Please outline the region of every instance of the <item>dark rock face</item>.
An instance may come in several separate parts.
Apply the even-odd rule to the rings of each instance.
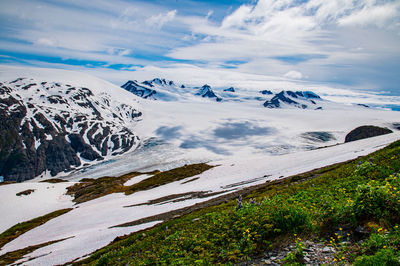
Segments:
[[[355,129],[346,135],[345,139],[345,143],[358,140],[377,136],[392,133],[393,131],[387,128],[385,128],[369,125],[365,125],[367,126],[362,126]]]
[[[23,181],[34,177],[40,174],[47,169],[53,175],[63,171],[68,171],[72,165],[76,166],[80,166],[80,161],[76,154],[69,144],[62,135],[58,134],[49,121],[44,118],[43,114],[37,113],[35,116],[43,128],[41,128],[35,123],[29,125],[26,121],[20,128],[21,123],[27,112],[26,107],[11,96],[7,99],[0,99],[0,103],[4,104],[8,103],[7,110],[14,104],[18,104],[18,107],[12,112],[6,112],[5,105],[0,111],[0,134],[2,137],[0,145],[0,175],[4,176],[6,181]],[[36,150],[34,138],[43,140]],[[28,130],[30,125],[32,127],[32,131]],[[49,134],[52,139],[46,139]]]
[[[142,114],[129,106],[121,104],[112,109],[109,96],[97,97],[88,88],[76,88],[58,83],[38,82],[34,83],[27,79],[19,79],[8,83],[0,83],[0,176],[4,176],[4,181],[22,181],[34,178],[44,172],[48,172],[53,176],[64,171],[69,171],[76,167],[81,166],[81,158],[89,161],[102,160],[107,154],[121,154],[130,150],[136,143],[138,139],[130,130],[123,126],[125,120],[134,120]],[[108,143],[112,135],[114,146],[110,147]],[[105,120],[105,116],[113,116],[114,119]],[[48,90],[50,96],[42,97]]]
[[[51,175],[53,176],[60,172],[70,170],[72,166],[80,166],[80,161],[76,154],[76,152],[72,149],[71,145],[67,142],[63,136],[58,135],[58,136],[51,140],[43,143],[38,147],[37,154],[42,155],[38,158],[44,160],[45,169],[49,170]]]
[[[271,108],[280,108],[282,103],[283,103],[299,108],[304,109],[308,108],[308,104],[313,104],[313,105],[317,104],[315,100],[322,99],[318,95],[312,92],[308,91],[295,91],[297,92],[289,91],[281,91],[272,98],[271,99],[264,102],[264,107]],[[269,91],[266,91],[266,93],[263,93],[264,91],[260,92],[265,94],[269,94]],[[303,103],[301,102],[306,102],[307,104]]]
[[[216,98],[214,99],[218,102],[222,101],[222,98],[218,97],[214,92],[208,84],[204,85],[200,88],[199,92],[196,93],[196,95],[199,95],[204,98]]]
[[[85,143],[81,135],[77,134],[71,134],[68,136],[72,148],[75,152],[79,152],[82,158],[92,161],[95,160],[101,160],[102,158],[98,153],[93,150],[91,146]]]
[[[278,98],[279,97],[274,96],[271,100],[264,102],[263,106],[269,108],[279,108],[280,106],[280,102]]]
[[[271,108],[275,108],[280,107],[280,103],[282,102],[284,103],[298,105],[299,103],[295,101],[290,98],[285,96],[285,92],[283,91],[282,91],[281,92],[275,95],[271,100],[267,101],[264,103],[264,107]]]
[[[133,81],[129,81],[122,85],[121,87],[130,92],[138,96],[146,99],[147,98],[154,96],[157,92],[157,91],[147,88],[138,84],[137,82]],[[142,83],[151,87],[155,87],[154,86],[151,82],[147,81],[146,81]],[[158,79],[157,82],[158,83],[162,83],[162,81]]]
[[[310,99],[320,99],[320,96],[310,91],[296,91],[295,94],[301,97],[307,98]]]
[[[261,94],[266,95],[272,95],[273,94],[272,91],[268,90],[264,90],[260,91]]]
[[[232,87],[225,89],[222,91],[231,92],[235,92],[235,89]]]

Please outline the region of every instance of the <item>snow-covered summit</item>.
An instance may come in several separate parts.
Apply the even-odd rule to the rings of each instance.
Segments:
[[[68,171],[85,163],[101,160],[127,152],[136,148],[140,139],[134,131],[135,125],[141,118],[142,114],[137,99],[117,86],[90,76],[65,70],[25,69],[0,67],[0,120],[3,125],[0,129],[1,137],[7,137],[7,142],[3,143],[2,150],[5,154],[0,163],[0,175],[4,176],[6,180],[16,180],[20,181],[32,178],[48,171],[53,176],[64,171]],[[89,86],[78,85],[76,80],[83,77],[82,84]],[[58,76],[61,81],[54,81]]]
[[[289,107],[287,106],[294,107],[304,109],[309,108],[318,109],[318,110],[323,108],[318,105],[318,100],[321,100],[320,96],[315,93],[308,91],[295,91],[297,92],[289,91],[281,91],[273,96],[271,99],[264,102],[263,106],[269,108],[276,108]]]
[[[270,90],[265,89],[260,91],[243,89],[231,87],[219,88],[212,88],[210,85],[206,84],[200,87],[193,87],[181,84],[178,84],[173,81],[159,78],[155,78],[152,80],[148,80],[141,82],[131,80],[122,85],[121,87],[137,96],[147,99],[154,100],[169,101],[196,100],[199,96],[202,98],[218,102],[224,101],[245,102],[252,101],[256,105],[260,105],[259,102],[263,101],[265,107],[272,108],[284,108],[288,107],[307,108],[309,104],[316,104],[315,100],[320,100],[322,97],[311,91],[293,91],[287,90],[274,93]],[[318,108],[319,106],[314,107]]]
[[[146,81],[141,84],[148,85],[146,86],[141,85],[135,80],[136,81],[132,81],[130,80],[120,87],[140,97],[147,99],[147,98],[151,98],[155,99],[156,90],[148,88],[147,86],[151,87],[155,87],[150,83],[149,83]]]
[[[212,98],[216,100],[218,102],[222,101],[222,98],[218,97],[215,93],[211,88],[212,87],[206,84],[199,88],[196,94],[204,98]]]

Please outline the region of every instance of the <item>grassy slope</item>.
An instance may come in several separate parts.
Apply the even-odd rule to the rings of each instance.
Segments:
[[[168,183],[197,175],[213,167],[203,163],[197,164],[187,165],[163,172],[155,171],[147,173],[134,172],[118,177],[104,177],[97,179],[88,179],[90,178],[83,179],[78,183],[73,186],[68,188],[68,193],[66,194],[74,195],[74,201],[77,203],[81,203],[113,193],[123,192],[128,195],[141,190],[145,190]],[[138,183],[128,186],[124,186],[123,184],[136,176],[142,175],[143,174],[150,174],[152,176]]]
[[[0,234],[0,248],[18,237],[24,233],[37,227],[45,223],[50,220],[66,213],[72,210],[72,208],[68,208],[55,211],[51,213],[38,217],[31,220],[20,223],[17,224]],[[20,259],[25,255],[32,252],[38,248],[58,242],[63,240],[58,240],[45,243],[10,252],[0,256],[0,265],[7,265],[11,264]]]
[[[89,258],[79,264],[111,265],[128,263],[137,264],[202,264],[233,263],[246,260],[263,252],[267,249],[276,248],[284,241],[293,241],[293,234],[310,238],[322,238],[335,247],[344,237],[333,234],[340,228],[344,228],[348,233],[347,240],[354,241],[359,237],[355,229],[359,226],[363,226],[371,232],[370,236],[364,236],[364,245],[354,245],[351,249],[337,248],[338,260],[354,263],[361,265],[373,261],[383,265],[389,260],[395,261],[399,258],[400,234],[398,227],[400,220],[400,176],[396,173],[400,171],[400,140],[383,149],[362,158],[293,177],[273,184],[269,184],[250,193],[243,200],[243,207],[238,209],[236,200],[216,206],[206,208],[167,222],[142,232],[134,233],[96,252]]]
[[[14,263],[19,260],[23,259],[24,256],[35,251],[36,250],[43,247],[68,239],[69,238],[64,238],[66,239],[61,239],[47,242],[32,246],[6,253],[6,254],[0,256],[0,265],[9,265]],[[25,260],[29,262],[30,259]]]
[[[39,226],[56,217],[66,213],[73,209],[71,208],[66,208],[68,209],[63,209],[55,211],[46,215],[35,218],[31,220],[20,223],[17,224],[0,234],[0,248],[1,248],[6,244],[11,241],[15,239],[24,233],[34,228]]]

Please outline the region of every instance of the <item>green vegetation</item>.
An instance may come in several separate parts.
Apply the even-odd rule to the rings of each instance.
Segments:
[[[249,193],[243,197],[217,206],[212,206],[166,222],[147,230],[135,233],[115,241],[78,264],[105,265],[142,265],[159,264],[164,265],[177,264],[181,265],[228,264],[249,260],[253,257],[266,251],[291,242],[294,233],[305,239],[316,239],[324,242],[336,250],[335,261],[342,264],[348,263],[359,265],[398,265],[399,258],[400,236],[398,227],[400,222],[400,174],[400,140],[366,157],[270,183]],[[302,265],[302,244],[298,241],[295,250],[288,254],[284,262],[289,265]],[[367,233],[357,237],[358,227],[366,228]],[[350,247],[344,244],[344,239],[352,242]],[[357,244],[360,239],[364,241],[361,245]],[[345,235],[336,233],[346,231]]]
[[[87,178],[83,179],[78,183],[68,188],[67,194],[74,195],[74,202],[80,203],[104,196],[113,193],[123,192],[128,195],[141,190],[146,190],[172,182],[180,180],[197,175],[213,167],[203,163],[197,164],[187,165],[167,171],[162,172],[156,171],[146,173],[134,172],[118,177],[104,177],[97,179],[91,179]],[[153,175],[148,178],[130,186],[124,186],[123,184],[134,177],[143,174],[148,174]]]
[[[0,234],[0,248],[2,247],[9,242],[15,239],[24,233],[34,228],[39,226],[56,217],[66,213],[73,209],[71,208],[67,208],[69,209],[64,209],[58,210],[40,217],[35,218],[31,220],[20,223],[17,224]],[[0,265],[2,264],[0,260]]]
[[[64,238],[66,239],[62,239],[51,241],[44,243],[32,246],[6,253],[6,254],[0,256],[0,265],[10,265],[17,261],[21,259],[27,254],[31,253],[40,248],[68,239],[69,238]]]
[[[304,264],[304,246],[300,238],[297,238],[295,241],[296,245],[293,251],[292,251],[288,253],[283,261],[284,263],[284,265],[300,265]]]
[[[91,200],[113,193],[124,192],[124,188],[123,184],[132,178],[142,174],[138,172],[134,172],[118,177],[104,177],[96,179],[84,178],[78,183],[72,186],[67,188],[67,194],[74,196],[74,202],[79,203],[85,202]]]
[[[354,264],[358,266],[371,265],[399,265],[400,251],[400,228],[396,225],[389,231],[380,227],[376,232],[371,234],[369,238],[363,243],[361,245],[359,252],[360,256],[355,259]]]

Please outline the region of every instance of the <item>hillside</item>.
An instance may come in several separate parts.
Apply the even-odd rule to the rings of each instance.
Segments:
[[[139,145],[139,138],[134,129],[137,122],[141,120],[142,112],[138,109],[139,104],[130,94],[128,99],[120,98],[125,91],[109,83],[74,72],[40,69],[25,69],[15,68],[1,73],[0,92],[0,135],[2,136],[0,144],[0,176],[4,176],[4,181],[24,181],[40,175],[52,176],[84,166],[134,150]],[[90,87],[82,87],[86,83]],[[64,79],[69,79],[66,84]]]
[[[358,159],[294,176],[287,179],[262,185],[252,191],[245,191],[239,198],[220,205],[206,208],[156,226],[150,229],[117,239],[108,246],[94,253],[91,257],[75,264],[81,265],[142,264],[147,265],[155,263],[168,264],[198,264],[235,263],[248,260],[260,263],[286,263],[296,265],[309,262],[316,244],[321,242],[324,251],[320,257],[315,257],[313,263],[349,263],[357,265],[396,265],[400,258],[400,200],[400,175],[396,173],[400,170],[400,142],[398,141],[383,149]],[[275,258],[267,254],[279,254]]]
[[[86,178],[77,183],[70,182],[48,183],[27,182],[0,186],[0,192],[9,204],[0,206],[0,211],[4,216],[0,230],[4,231],[16,224],[21,223],[17,228],[26,228],[25,223],[32,224],[29,220],[62,209],[73,209],[37,227],[31,228],[25,233],[5,244],[0,251],[2,258],[16,257],[27,264],[63,264],[91,253],[108,244],[114,239],[123,235],[142,230],[171,219],[209,206],[225,202],[265,186],[267,190],[276,184],[283,184],[276,191],[282,190],[289,182],[284,178],[332,164],[354,159],[381,148],[398,139],[398,134],[394,133],[316,150],[271,157],[268,161],[265,157],[229,160],[208,165],[203,164],[189,165],[161,172],[133,172],[125,175],[104,177],[96,179]],[[397,165],[396,157],[392,158],[392,153],[398,153],[398,145],[389,155],[383,152],[383,162]],[[319,177],[321,184],[325,184],[330,180],[330,176],[321,175],[326,170],[316,171],[315,177]],[[28,189],[34,192],[25,196],[15,195]],[[199,217],[194,214],[186,221],[196,222]],[[322,187],[321,192],[331,191],[329,187]],[[353,184],[343,179],[344,185]],[[226,208],[228,214],[235,208]],[[246,259],[239,256],[234,261]],[[337,195],[337,190],[332,190],[333,195]],[[353,162],[349,171],[355,166]],[[256,202],[261,201],[264,194]],[[14,212],[15,208],[22,211]],[[202,231],[203,236],[209,235]],[[230,205],[236,205],[233,200]],[[158,229],[163,231],[163,225]],[[312,199],[319,199],[313,195]],[[251,196],[256,198],[256,193]],[[26,255],[22,259],[21,254]]]
[[[9,137],[2,139],[1,162],[1,173],[7,179],[0,187],[1,202],[0,207],[1,256],[7,260],[14,258],[25,264],[62,264],[82,258],[109,244],[113,239],[148,228],[200,209],[225,202],[268,184],[280,184],[288,177],[369,154],[399,139],[398,112],[368,108],[328,101],[307,90],[248,90],[241,88],[214,88],[209,85],[191,87],[162,79],[141,82],[133,81],[124,89],[97,78],[80,73],[62,70],[1,67],[0,75],[3,89],[1,99],[2,131]],[[345,143],[345,136],[354,129],[370,124],[392,133]],[[236,256],[232,261],[240,261],[257,254],[253,250]],[[10,183],[9,179],[20,181],[35,177],[27,182]],[[263,104],[268,101],[277,108],[268,108]],[[139,91],[145,88],[156,91]]]
[[[22,181],[34,178],[59,177],[73,181],[77,181],[88,176],[95,178],[107,175],[121,175],[134,171],[166,170],[189,164],[223,160],[236,157],[273,156],[308,150],[342,143],[347,133],[359,126],[372,125],[396,131],[396,124],[400,120],[397,112],[331,102],[308,90],[276,90],[236,88],[215,88],[210,85],[190,86],[159,78],[143,82],[129,81],[121,88],[108,82],[89,75],[65,70],[10,67],[2,66],[0,70],[1,93],[0,98],[1,133],[3,137],[0,143],[0,175],[7,181]]]

